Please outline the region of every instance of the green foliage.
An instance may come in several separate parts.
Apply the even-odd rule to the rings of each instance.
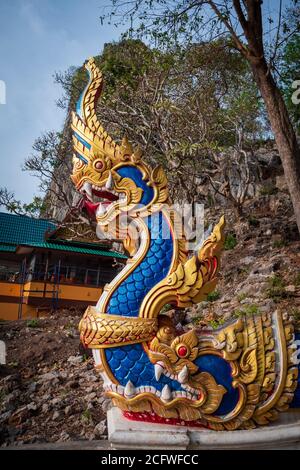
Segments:
[[[272,248],[281,248],[286,246],[287,244],[286,240],[282,239],[278,240],[276,240],[274,241],[272,246],[274,247]]]
[[[300,284],[300,272],[298,272],[295,277],[294,280],[294,284],[295,286],[299,286]]]
[[[220,319],[218,320],[211,320],[209,323],[209,324],[213,329],[217,329],[225,323],[225,320],[224,319]]]
[[[91,413],[89,409],[87,409],[83,411],[81,415],[81,420],[84,422],[88,422],[90,421],[92,417]]]
[[[39,324],[38,319],[30,319],[32,320],[27,320],[26,325],[27,327],[31,328],[35,328],[39,326]]]
[[[238,309],[237,309],[233,312],[233,316],[237,317],[246,316],[257,315],[260,313],[259,308],[256,304],[244,304],[242,308]]]
[[[260,194],[263,196],[267,196],[276,194],[278,190],[275,185],[269,184],[265,184],[260,190]]]
[[[209,207],[213,207],[214,205],[214,200],[211,194],[209,193],[208,192],[206,201],[208,206]]]
[[[201,324],[200,323],[203,319],[203,314],[199,314],[195,316],[194,316],[191,321],[192,321],[193,324],[197,325]]]
[[[224,248],[225,250],[229,250],[234,249],[237,244],[237,242],[235,234],[229,234],[231,233],[227,234],[224,243]]]
[[[19,366],[19,362],[17,361],[13,361],[9,363],[8,366],[11,367],[15,368]]]
[[[282,275],[276,274],[272,276],[271,276],[268,281],[269,287],[282,288],[283,288],[285,284],[283,280],[281,276]]]
[[[221,295],[219,291],[216,290],[216,291],[211,292],[207,294],[207,299],[205,299],[209,302],[214,302],[214,301],[219,299]]]
[[[295,307],[294,307],[289,310],[289,314],[293,316],[296,321],[299,322],[300,320],[300,309]]]
[[[293,102],[292,98],[295,88],[293,88],[293,84],[296,80],[300,80],[300,33],[291,36],[286,44],[284,49],[282,61],[280,69],[281,75],[281,81],[284,96],[286,104],[293,121],[299,132],[300,130],[300,105]]]
[[[238,295],[237,298],[239,302],[240,302],[248,297],[247,296],[245,293],[242,293]]]
[[[6,397],[6,394],[4,389],[0,389],[0,404],[3,402]]]
[[[167,312],[172,309],[172,306],[169,304],[165,304],[162,308],[160,312],[162,314],[166,313]]]
[[[268,283],[268,287],[266,291],[266,296],[277,302],[286,298],[290,296],[289,295],[285,290],[285,285],[284,281],[280,275],[276,274],[269,278]]]
[[[115,93],[116,88],[123,87],[129,87],[135,90],[138,86],[140,80],[143,75],[148,73],[155,60],[156,56],[158,60],[163,57],[156,51],[151,49],[140,40],[136,39],[129,39],[111,43],[105,45],[103,52],[99,58],[99,64],[105,76],[105,96],[108,98]],[[162,69],[167,66],[168,62],[172,60],[171,54],[165,54],[162,63]]]
[[[43,197],[34,196],[33,200],[29,204],[23,203],[15,198],[15,193],[10,191],[6,188],[0,188],[0,206],[3,206],[8,212],[20,215],[26,215],[32,217],[39,217],[41,213],[45,208],[45,202]]]
[[[250,215],[248,219],[249,226],[254,227],[258,227],[260,224],[259,220],[255,217]]]

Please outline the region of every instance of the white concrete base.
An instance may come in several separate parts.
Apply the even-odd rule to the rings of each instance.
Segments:
[[[199,428],[183,427],[149,423],[127,420],[118,408],[114,407],[108,411],[108,438],[112,449],[148,449],[167,450],[194,449],[194,450],[221,449],[300,449],[300,411],[289,411],[282,414],[279,420],[271,425],[252,430],[232,431],[223,431],[217,432]]]

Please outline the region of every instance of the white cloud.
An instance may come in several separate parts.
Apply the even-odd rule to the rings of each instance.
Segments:
[[[35,35],[39,35],[39,36],[43,34],[45,30],[45,26],[43,21],[38,12],[34,4],[28,0],[22,0],[21,5],[19,12],[21,17],[28,25],[31,30]]]

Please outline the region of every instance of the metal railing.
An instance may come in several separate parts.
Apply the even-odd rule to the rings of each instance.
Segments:
[[[19,271],[11,270],[7,270],[5,271],[1,271],[0,274],[0,281],[4,282],[19,283],[21,282],[21,274]]]
[[[97,269],[86,267],[81,267],[77,265],[65,265],[61,264],[60,268],[59,281],[60,284],[85,285],[98,287],[108,282],[110,282],[115,275],[115,271],[111,269],[101,268]],[[46,273],[46,265],[42,264],[36,264],[34,271],[28,274],[32,281],[45,281],[52,283],[55,279],[55,265],[49,265]]]

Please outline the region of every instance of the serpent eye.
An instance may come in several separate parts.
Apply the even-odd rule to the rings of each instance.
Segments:
[[[176,354],[181,358],[185,358],[189,356],[190,352],[189,348],[184,344],[180,343],[182,344],[177,345],[176,350]]]
[[[100,172],[101,170],[102,172],[105,166],[103,160],[97,159],[96,161],[95,159],[94,165],[93,163],[95,169]]]

